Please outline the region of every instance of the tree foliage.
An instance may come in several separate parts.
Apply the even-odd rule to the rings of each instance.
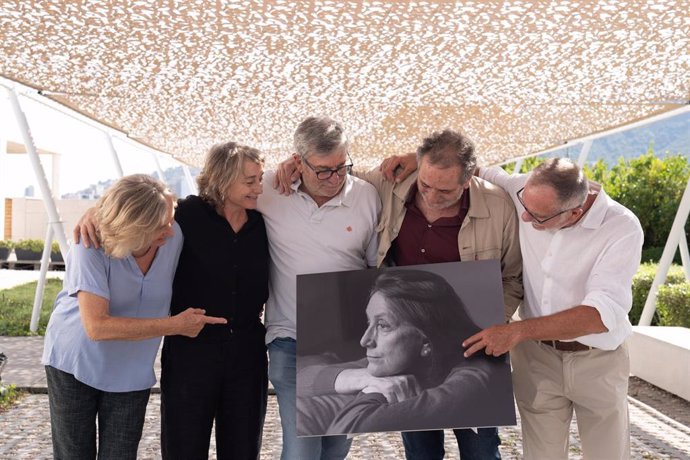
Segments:
[[[667,155],[663,157],[656,157],[651,145],[646,153],[634,159],[625,160],[622,156],[611,169],[603,159],[584,167],[584,172],[589,179],[601,184],[609,196],[632,211],[640,220],[645,236],[644,248],[651,254],[659,255],[668,237],[676,212],[690,175],[690,163],[684,155]],[[521,171],[528,172],[546,159],[542,157],[531,157],[524,160]],[[503,166],[507,172],[512,173],[515,165],[514,163]],[[686,224],[686,234],[690,233],[690,225]],[[652,258],[658,259],[658,255]]]
[[[593,180],[603,179],[602,184],[609,196],[631,210],[640,220],[645,236],[645,247],[663,247],[669,234],[676,212],[690,175],[690,164],[686,157],[679,155],[667,156],[663,158],[656,157],[651,147],[646,154],[628,161],[622,159],[607,173],[595,164],[590,173]],[[689,229],[686,222],[686,234]]]

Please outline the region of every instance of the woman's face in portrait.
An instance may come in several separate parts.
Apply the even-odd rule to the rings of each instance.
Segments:
[[[360,341],[361,345],[365,348],[368,361],[368,370],[371,375],[379,377],[413,373],[419,370],[419,366],[422,355],[423,346],[426,340],[424,334],[418,329],[410,324],[399,319],[391,310],[384,296],[377,292],[370,299],[366,309],[368,325]]]

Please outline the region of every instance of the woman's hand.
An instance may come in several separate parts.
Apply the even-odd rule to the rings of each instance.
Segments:
[[[100,248],[100,243],[97,234],[97,227],[95,217],[95,208],[91,206],[85,213],[73,229],[73,241],[77,243],[81,242],[87,249],[91,244],[96,248]]]
[[[400,375],[385,377],[375,377],[370,374],[366,368],[360,368],[356,369],[346,369],[339,373],[334,383],[335,391],[339,394],[351,394],[360,392],[369,393],[382,393],[389,403],[400,402],[415,396],[421,392],[421,387],[416,378],[412,375]]]
[[[80,291],[77,295],[81,319],[85,332],[90,339],[95,341],[108,340],[141,340],[169,335],[182,335],[195,338],[206,324],[224,324],[228,321],[224,318],[205,316],[205,310],[197,308],[189,308],[175,316],[159,318],[137,318],[113,316],[109,315],[109,302],[106,298],[84,291]]]
[[[186,308],[188,309],[170,318],[175,321],[177,334],[189,337],[196,337],[206,324],[225,324],[228,322],[225,318],[206,316],[204,309],[194,308]]]
[[[398,375],[386,377],[371,377],[370,384],[361,391],[364,393],[381,393],[389,403],[394,403],[401,402],[416,396],[422,391],[420,386],[415,376],[411,375]]]

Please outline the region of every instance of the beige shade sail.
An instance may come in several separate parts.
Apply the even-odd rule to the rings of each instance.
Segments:
[[[263,149],[270,165],[292,152],[292,134],[297,124],[308,115],[328,115],[342,122],[350,134],[355,164],[373,166],[383,155],[413,150],[429,132],[447,127],[463,130],[476,142],[483,163],[495,163],[545,150],[576,138],[614,128],[682,107],[690,101],[690,2],[686,1],[509,1],[505,2],[381,1],[229,1],[121,0],[55,1],[14,0],[0,3],[0,75],[39,90],[47,97],[125,133],[137,140],[191,164],[200,165],[210,144],[233,139]]]

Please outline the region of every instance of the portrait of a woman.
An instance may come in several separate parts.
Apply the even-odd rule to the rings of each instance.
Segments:
[[[464,357],[461,342],[481,329],[472,319],[454,288],[441,276],[433,272],[416,269],[382,269],[375,279],[366,304],[367,325],[361,336],[360,344],[365,352],[365,358],[340,364],[326,354],[306,360],[309,364],[298,369],[299,392],[297,424],[300,435],[335,434],[490,426],[514,423],[514,415],[509,366],[506,359],[486,356]]]

